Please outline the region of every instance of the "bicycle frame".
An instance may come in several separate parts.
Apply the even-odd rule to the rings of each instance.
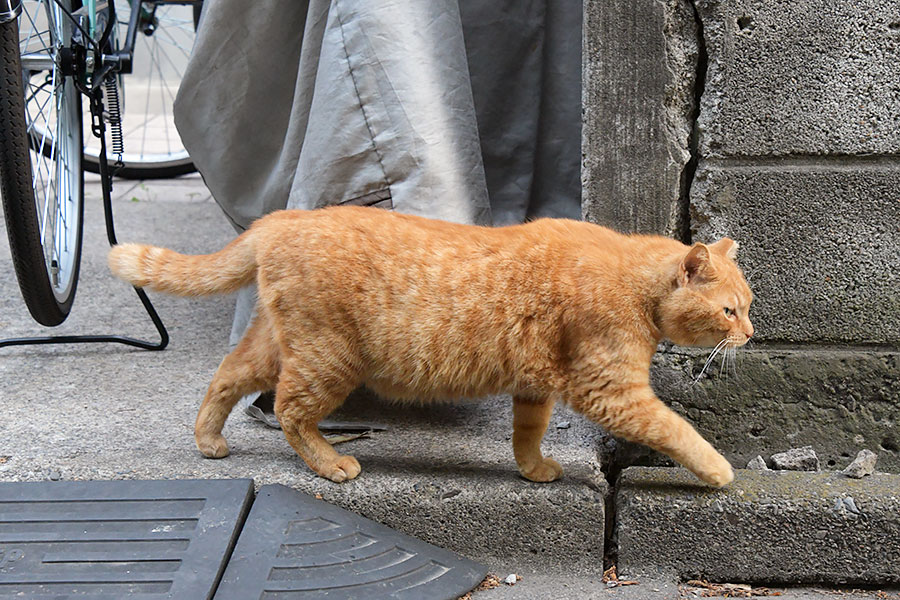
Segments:
[[[134,50],[137,33],[142,17],[148,14],[144,8],[145,2],[155,5],[173,4],[186,5],[196,4],[195,0],[172,0],[168,1],[128,0],[132,7],[127,30],[122,47],[118,49],[106,48],[116,26],[115,1],[109,0],[102,9],[109,13],[103,32],[98,31],[99,20],[96,0],[85,0],[81,9],[73,13],[63,9],[57,0],[53,0],[82,35],[82,44],[86,52],[85,65],[76,65],[73,71],[65,74],[70,75],[85,74],[90,75],[90,82],[79,81],[86,88],[81,91],[87,95],[99,88],[109,73],[127,74],[132,72]],[[21,11],[21,0],[0,0],[0,23],[16,18]],[[35,71],[47,69],[49,57],[45,55],[32,57],[26,55],[22,57],[23,68]],[[86,16],[88,21],[86,30],[79,21],[79,16]]]

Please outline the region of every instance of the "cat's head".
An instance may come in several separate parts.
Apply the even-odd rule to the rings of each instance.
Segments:
[[[715,346],[725,339],[729,346],[741,346],[751,338],[754,330],[749,318],[749,309],[753,298],[752,293],[741,271],[734,262],[738,244],[729,238],[723,238],[713,244],[707,245],[695,243],[681,259],[678,265],[671,291],[661,303],[658,324],[664,337],[680,345],[697,346]]]

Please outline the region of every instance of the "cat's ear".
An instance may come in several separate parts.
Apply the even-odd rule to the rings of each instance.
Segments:
[[[724,237],[716,242],[708,246],[710,250],[727,258],[732,260],[736,259],[738,247],[739,246],[737,242],[727,237]]]
[[[704,279],[711,269],[709,247],[701,243],[695,243],[684,257],[679,266],[679,272],[678,276],[679,284],[682,286]]]

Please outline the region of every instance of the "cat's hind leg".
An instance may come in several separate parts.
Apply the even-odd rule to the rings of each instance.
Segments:
[[[198,449],[208,458],[222,458],[229,454],[228,444],[221,433],[227,418],[236,403],[244,396],[253,392],[269,390],[275,387],[279,370],[279,356],[277,346],[273,341],[270,323],[264,316],[260,316],[252,323],[235,349],[224,358],[214,376],[199,410],[195,425],[195,438]]]
[[[289,443],[312,470],[321,476],[335,482],[340,482],[355,478],[362,468],[353,456],[339,454],[322,435],[318,428],[318,422],[338,407],[360,381],[350,369],[336,365],[325,365],[320,356],[302,361],[293,360],[282,369],[276,391],[275,413],[281,424],[283,432]]]
[[[552,458],[542,456],[540,444],[551,418],[554,402],[546,399],[538,401],[517,397],[513,397],[513,435],[512,439],[514,454],[520,473],[527,479],[537,482],[549,482],[558,479],[562,474],[562,467]]]

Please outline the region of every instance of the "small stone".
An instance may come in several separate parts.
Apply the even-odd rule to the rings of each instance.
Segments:
[[[860,514],[860,510],[857,507],[854,500],[851,496],[848,496],[843,499],[843,503],[847,510],[856,515]]]
[[[562,421],[557,423],[556,428],[559,429],[568,429],[572,426],[571,425],[569,421]]]
[[[446,500],[454,497],[460,494],[462,490],[456,489],[452,490],[442,493],[441,498],[442,500]]]
[[[819,471],[820,467],[818,458],[814,450],[810,445],[805,447],[792,449],[787,451],[775,454],[771,456],[771,460],[774,470],[780,470],[803,471]]]
[[[722,513],[724,512],[724,508],[722,504],[719,500],[715,500],[711,505],[712,510],[718,513]]]
[[[54,469],[49,471],[48,478],[52,481],[57,481],[61,479],[61,474],[59,470]]]
[[[766,471],[770,470],[762,456],[757,455],[754,459],[750,460],[747,465],[747,469],[756,470]]]
[[[515,574],[510,574],[504,579],[504,583],[511,586],[516,584],[518,580],[518,576]]]
[[[878,455],[870,450],[864,449],[858,453],[856,457],[842,472],[845,476],[852,478],[859,479],[863,477],[874,473]]]

